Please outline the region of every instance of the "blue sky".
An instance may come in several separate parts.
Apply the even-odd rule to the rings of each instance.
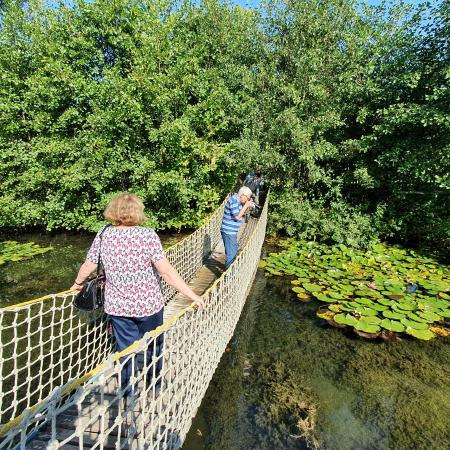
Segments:
[[[258,6],[259,3],[260,5],[261,0],[230,0],[233,2],[239,5],[244,6]],[[370,5],[378,5],[383,2],[381,1],[383,0],[369,0],[366,2]],[[405,3],[416,4],[420,3],[420,0],[406,0]]]

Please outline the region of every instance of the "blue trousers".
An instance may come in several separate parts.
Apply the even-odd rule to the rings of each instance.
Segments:
[[[137,317],[109,316],[116,341],[117,350],[121,351],[143,337],[145,333],[153,330],[163,323],[163,313],[164,307],[159,312],[147,317]],[[132,359],[128,356],[120,358],[121,364],[128,359],[123,368],[121,374],[121,386],[126,395],[131,393],[133,389],[129,387],[129,381],[131,376],[133,365]],[[153,355],[160,356],[163,345],[163,336],[159,335],[155,343],[150,343],[147,352],[147,366],[151,363]],[[136,355],[134,362],[135,375],[138,369],[142,369],[144,358],[137,358],[141,355]],[[155,376],[158,377],[162,367],[162,357],[157,363]],[[153,376],[153,370],[150,369],[147,374],[147,381],[149,384]]]
[[[222,231],[221,233],[224,244],[226,260],[225,265],[226,270],[233,263],[236,258],[238,251],[238,246],[237,233],[233,234],[227,234]]]

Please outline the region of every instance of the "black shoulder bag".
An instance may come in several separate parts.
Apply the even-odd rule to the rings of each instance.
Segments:
[[[80,312],[90,312],[102,307],[104,302],[105,275],[103,266],[101,260],[101,250],[102,236],[105,230],[112,225],[107,225],[102,231],[100,235],[99,250],[99,255],[96,275],[85,283],[80,291],[73,300],[73,304]]]

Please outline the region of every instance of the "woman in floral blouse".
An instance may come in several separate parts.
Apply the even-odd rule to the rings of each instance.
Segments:
[[[163,313],[164,301],[159,282],[160,276],[170,285],[192,301],[201,309],[204,305],[203,299],[192,291],[165,257],[160,240],[155,231],[141,226],[146,220],[143,203],[135,194],[123,193],[114,197],[105,210],[105,218],[113,224],[103,228],[98,232],[88,253],[87,258],[81,267],[71,290],[80,290],[89,275],[97,269],[100,254],[106,277],[104,310],[109,316],[119,352],[163,323]],[[130,362],[122,369],[122,389],[127,389],[131,374],[131,366]],[[156,357],[161,352],[162,338],[156,344]],[[150,362],[153,355],[153,348],[149,348],[147,354]]]

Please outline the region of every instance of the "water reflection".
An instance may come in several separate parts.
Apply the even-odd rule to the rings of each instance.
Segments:
[[[299,449],[316,447],[341,450],[366,449],[450,449],[450,338],[439,338],[426,342],[407,338],[396,344],[365,341],[350,332],[346,333],[323,324],[315,315],[318,303],[299,303],[290,289],[290,280],[277,277],[267,278],[259,271],[247,304],[230,345],[230,351],[224,354],[184,445],[183,450]]]

